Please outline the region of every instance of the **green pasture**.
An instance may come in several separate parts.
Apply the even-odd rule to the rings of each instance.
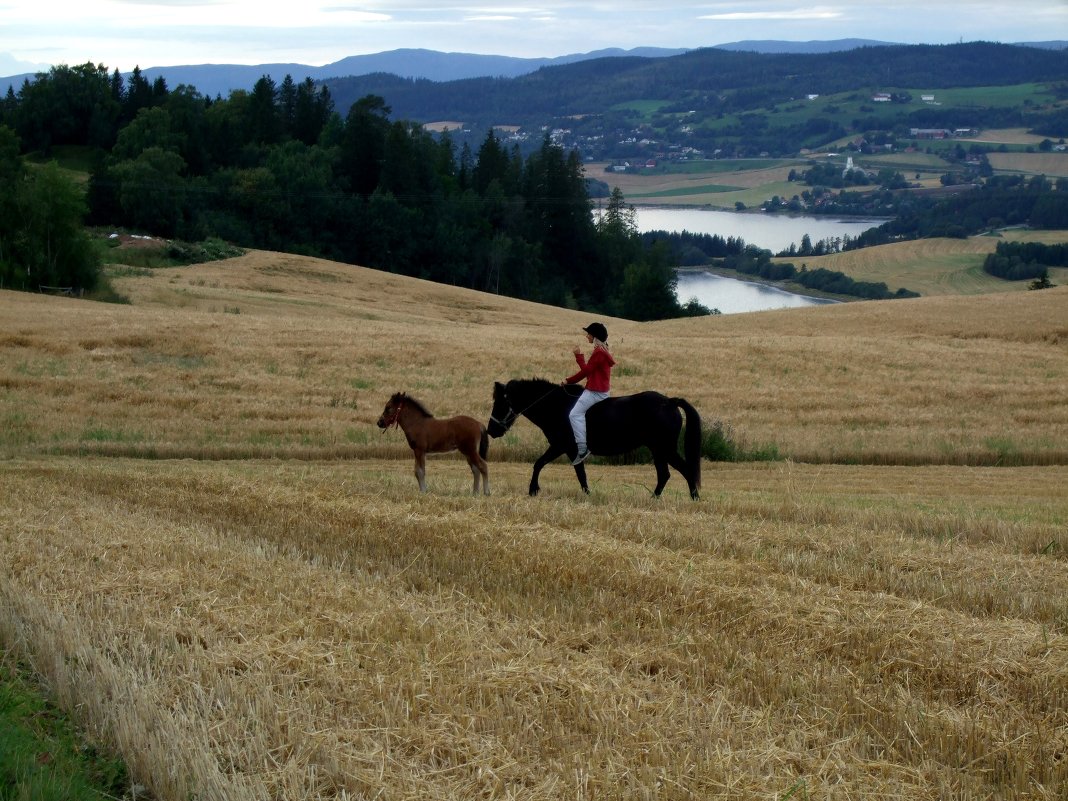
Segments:
[[[656,167],[641,168],[637,173],[643,175],[687,175],[714,176],[737,173],[765,170],[783,166],[803,168],[810,164],[806,159],[794,159],[754,158],[752,159],[697,159],[685,161],[663,161],[658,163]]]
[[[906,153],[902,152],[893,153],[866,155],[853,154],[854,162],[862,166],[875,169],[890,168],[904,172],[912,170],[924,172],[933,172],[944,173],[947,169],[947,163],[935,153],[917,152]]]
[[[55,161],[62,169],[75,173],[81,173],[83,178],[87,178],[93,166],[96,156],[94,150],[88,147],[79,145],[55,145],[47,155],[40,153],[30,154],[27,158],[28,162],[42,164]]]
[[[788,199],[800,191],[799,184],[784,181],[771,183],[752,188],[734,187],[717,184],[703,184],[685,188],[644,193],[631,191],[626,194],[628,202],[656,199],[678,199],[680,205],[696,206],[705,205],[723,209],[734,209],[739,201],[746,207],[755,207],[777,195]]]
[[[695,195],[712,194],[741,191],[740,187],[715,184],[703,184],[667,190],[661,190],[649,192],[630,192],[627,198],[634,199],[669,198],[691,197]]]
[[[5,656],[0,665],[0,799],[35,801],[103,801],[107,799],[128,798],[129,781],[125,765],[118,759],[100,752],[75,726],[69,718],[43,699],[31,675],[14,664]]]
[[[841,270],[856,280],[869,281],[882,281],[894,289],[904,286],[923,295],[975,295],[1006,291],[1018,288],[1025,288],[1027,282],[1008,282],[985,273],[981,267],[985,257],[972,254],[918,254],[914,260],[889,265],[866,262],[862,268],[848,269],[848,260],[844,261]]]
[[[710,174],[717,175],[721,174],[763,170],[784,166],[800,166],[808,163],[801,159],[715,159],[665,163],[650,171],[651,174],[663,173],[668,174]]]
[[[82,146],[60,146],[56,145],[49,154],[35,153],[28,156],[26,160],[29,165],[42,165],[54,163],[63,175],[73,182],[80,185],[86,185],[93,165],[94,157],[92,149]]]
[[[1046,84],[1032,83],[1006,86],[967,87],[943,89],[915,89],[899,90],[908,92],[913,97],[911,105],[927,105],[920,98],[924,95],[934,95],[934,102],[944,107],[1009,107],[1014,108],[1029,105],[1038,106],[1056,102],[1058,97]]]
[[[904,287],[925,296],[944,295],[976,295],[1027,290],[1031,281],[1006,281],[985,273],[982,268],[986,255],[971,253],[933,252],[920,241],[909,249],[879,247],[821,257],[785,258],[774,260],[799,265],[803,262],[809,269],[824,268],[843,273],[857,281],[885,282],[892,291]],[[1048,276],[1055,285],[1068,284],[1068,268],[1051,268]]]
[[[669,104],[670,100],[642,99],[624,102],[610,107],[612,111],[629,112],[634,112],[640,115],[646,122],[654,116],[659,113],[660,109]]]
[[[1043,106],[1060,102],[1054,92],[1044,84],[1033,83],[1008,86],[991,86],[933,90],[929,89],[889,86],[867,91],[851,91],[818,96],[810,100],[803,97],[780,103],[763,110],[727,115],[717,119],[707,118],[700,122],[703,131],[715,135],[730,130],[745,129],[745,117],[760,116],[767,117],[772,128],[800,126],[815,118],[851,120],[855,118],[873,119],[873,124],[891,128],[898,117],[904,113],[932,105],[920,99],[925,95],[933,95],[935,104],[943,110],[959,109],[962,113],[961,125],[967,125],[966,113],[968,109],[985,107],[1012,108],[1031,106]],[[871,96],[877,91],[900,95],[907,94],[912,98],[906,103],[876,103]]]

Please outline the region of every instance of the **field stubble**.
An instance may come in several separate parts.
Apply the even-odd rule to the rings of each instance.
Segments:
[[[87,454],[205,458],[250,457],[315,458],[400,456],[408,450],[399,434],[380,434],[373,425],[390,393],[407,390],[438,415],[489,416],[493,382],[535,376],[557,379],[569,373],[587,315],[311,259],[259,252],[224,262],[115,280],[134,304],[117,306],[0,291],[0,421],[0,455]],[[607,319],[618,363],[612,389],[617,395],[651,388],[690,399],[709,425],[718,420],[752,450],[768,446],[795,460],[884,463],[1038,464],[1068,462],[1068,286],[1036,292],[844,304],[828,307],[641,324]],[[493,460],[530,459],[544,447],[540,431],[522,422],[492,446]]]
[[[125,756],[133,775],[162,798],[865,798],[1060,798],[1068,784],[1068,628],[1064,533],[1068,517],[1068,290],[876,303],[643,324],[606,319],[619,362],[615,394],[651,388],[686,397],[741,441],[774,444],[786,461],[759,466],[706,464],[702,502],[692,503],[676,475],[659,503],[649,497],[652,467],[589,465],[594,495],[582,497],[569,466],[549,466],[539,499],[524,495],[532,457],[542,449],[541,434],[522,421],[489,451],[493,497],[472,500],[467,466],[449,455],[429,461],[429,495],[417,494],[410,453],[397,432],[379,433],[373,424],[392,391],[409,390],[437,413],[487,417],[493,380],[566,374],[587,315],[282,254],[252,253],[239,259],[115,280],[134,302],[121,307],[0,291],[0,640],[34,665],[58,700]]]
[[[812,798],[1057,798],[1068,785],[1068,617],[1063,531],[1068,514],[1065,468],[722,466],[706,470],[706,501],[695,505],[679,491],[656,503],[647,495],[641,466],[603,469],[590,500],[582,500],[568,470],[549,471],[546,498],[525,498],[526,465],[496,464],[493,497],[472,500],[465,466],[438,461],[431,494],[420,497],[394,460],[327,463],[54,459],[5,462],[0,621],[4,641],[18,643],[57,694],[126,755],[134,773],[163,798],[641,798],[782,797],[796,787]]]

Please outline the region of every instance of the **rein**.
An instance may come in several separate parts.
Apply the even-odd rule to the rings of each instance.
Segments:
[[[518,417],[524,414],[542,401],[551,394],[556,387],[552,386],[549,390],[520,410],[515,410],[509,402],[509,411],[504,420],[500,420],[491,415],[490,420],[498,423],[507,431],[515,422]],[[563,387],[565,394],[569,394],[566,388]]]

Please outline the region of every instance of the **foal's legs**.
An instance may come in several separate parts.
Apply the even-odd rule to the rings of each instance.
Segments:
[[[479,495],[480,479],[484,495],[490,495],[488,472],[488,467],[486,462],[476,455],[475,459],[469,459],[469,466],[473,475],[473,495]]]
[[[479,495],[480,479],[484,495],[490,495],[487,463],[479,454],[476,446],[461,448],[461,452],[466,458],[473,476],[473,495]]]

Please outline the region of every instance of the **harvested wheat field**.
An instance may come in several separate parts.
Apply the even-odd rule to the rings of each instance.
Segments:
[[[400,435],[382,434],[373,425],[393,391],[409,391],[440,417],[463,413],[484,420],[489,416],[493,381],[536,376],[559,379],[573,371],[572,347],[586,344],[580,329],[588,315],[304,257],[255,252],[225,261],[115,280],[134,302],[129,307],[0,291],[1,453],[211,458],[232,457],[313,458],[404,456],[408,449]],[[1068,286],[1042,291],[843,304],[826,307],[643,324],[607,319],[616,360],[612,391],[619,395],[653,388],[692,401],[710,427],[718,422],[745,450],[772,450],[793,460],[879,463],[1068,464]],[[494,445],[495,458],[530,460],[544,449],[542,434],[527,424]]]
[[[704,464],[702,499],[693,503],[677,474],[660,500],[651,499],[652,466],[588,464],[593,494],[585,497],[563,461],[544,470],[540,497],[526,496],[531,463],[545,445],[526,420],[490,446],[491,497],[471,497],[471,473],[457,455],[432,456],[421,495],[404,438],[373,426],[391,392],[406,389],[439,415],[488,416],[493,380],[567,374],[586,315],[301,257],[255,252],[228,261],[115,280],[134,301],[125,307],[0,291],[0,645],[35,669],[45,687],[159,799],[1051,799],[1068,793],[1068,313],[1068,289],[971,297],[926,298],[642,324],[606,319],[617,361],[614,394],[653,388],[685,397],[741,446],[775,450],[778,461]]]
[[[963,137],[961,141],[970,142],[979,142],[987,144],[1039,145],[1046,137],[1028,132],[1026,128],[1011,128],[1009,129],[985,129],[976,136],[972,137]]]
[[[1068,176],[1068,153],[1060,152],[1056,153],[989,153],[989,160],[991,165],[995,170],[1005,172],[1018,172],[1030,175],[1043,175],[1050,179]]]
[[[748,169],[725,170],[720,169],[697,173],[662,173],[612,172],[608,163],[591,163],[586,165],[586,176],[605,182],[610,187],[618,187],[627,197],[644,205],[670,205],[682,203],[732,209],[739,200],[747,205],[756,205],[776,194],[790,196],[796,186],[788,181],[791,170],[804,163],[799,161],[784,161],[776,166]]]

